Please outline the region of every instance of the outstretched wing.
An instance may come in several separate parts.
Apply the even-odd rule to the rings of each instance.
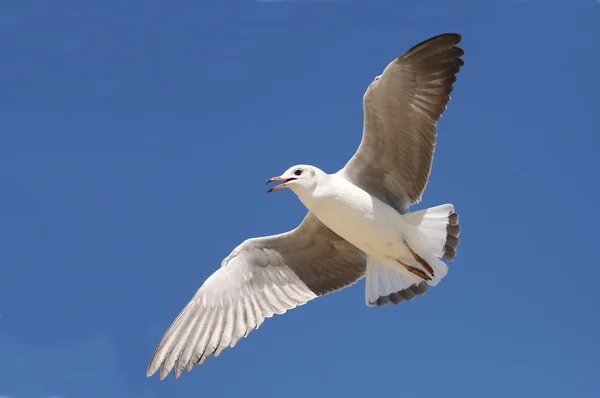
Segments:
[[[459,69],[464,63],[461,57],[465,51],[455,46],[462,40],[459,34],[443,34],[420,43],[390,63],[368,88],[363,98],[364,114],[364,127],[362,141],[356,153],[340,172],[356,185],[364,189],[403,213],[407,212],[410,205],[420,201],[429,177],[437,134],[437,122],[446,108]]]
[[[160,368],[160,380],[164,379],[172,369],[176,377],[180,376],[183,369],[191,370],[195,364],[201,364],[211,355],[217,356],[228,346],[232,347],[242,338],[261,325],[265,319],[277,314],[281,314],[319,296],[335,291],[354,283],[365,274],[365,260],[360,251],[323,225],[310,211],[301,224],[294,230],[274,236],[249,239],[237,247],[223,262],[221,267],[208,278],[170,326],[156,348],[147,370],[147,376],[151,376]]]

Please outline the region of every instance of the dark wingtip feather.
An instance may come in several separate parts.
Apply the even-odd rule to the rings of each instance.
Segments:
[[[461,34],[455,33],[445,33],[434,36],[415,45],[405,52],[403,57],[407,58],[412,56],[433,45],[438,44],[442,44],[446,46],[454,46],[461,42],[462,38]],[[464,52],[462,49],[458,49],[464,54]]]

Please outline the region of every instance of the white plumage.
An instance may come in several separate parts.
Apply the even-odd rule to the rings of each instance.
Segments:
[[[282,175],[283,179],[294,178],[296,170],[301,170],[302,174],[286,184],[298,197],[301,201],[323,224],[345,240],[367,254],[366,293],[367,304],[372,305],[376,303],[377,299],[419,284],[424,279],[407,269],[406,265],[419,269],[429,277],[428,284],[434,287],[447,274],[448,268],[440,259],[444,254],[443,248],[446,241],[449,216],[454,213],[454,205],[448,204],[403,215],[395,209],[351,182],[345,176],[343,171],[330,175],[313,166],[299,165],[291,168]],[[413,252],[433,268],[432,273],[414,257]]]
[[[313,166],[294,166],[280,176],[270,179],[284,181],[269,192],[285,187],[292,189],[309,211],[300,225],[291,231],[271,236],[248,239],[237,247],[223,261],[220,268],[208,278],[172,323],[158,344],[147,370],[148,377],[160,370],[160,379],[165,378],[172,370],[177,378],[185,368],[189,371],[212,355],[217,357],[227,346],[231,347],[274,314],[281,314],[313,299],[351,285],[366,275],[365,300],[368,305],[398,304],[425,293],[429,286],[436,286],[449,270],[442,260],[451,261],[455,258],[460,229],[454,207],[448,204],[410,213],[408,207],[419,202],[429,179],[437,132],[437,122],[446,107],[458,72],[463,63],[461,57],[464,53],[457,45],[461,39],[458,34],[443,34],[420,43],[392,61],[367,89],[364,96],[364,129],[361,143],[356,153],[339,172],[328,174]]]

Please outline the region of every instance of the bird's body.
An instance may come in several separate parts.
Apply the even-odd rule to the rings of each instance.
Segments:
[[[443,260],[451,261],[455,259],[460,229],[453,205],[447,204],[417,211],[409,211],[410,206],[419,202],[429,179],[437,132],[437,122],[445,109],[462,63],[463,50],[456,46],[462,38],[457,34],[443,34],[420,43],[392,61],[368,87],[363,97],[364,123],[362,141],[355,155],[336,173],[328,174],[314,166],[298,165],[267,181],[282,180],[281,184],[270,189],[291,188],[309,211],[297,228],[280,234],[248,239],[236,247],[197,291],[170,326],[158,344],[147,370],[147,377],[159,370],[163,380],[172,370],[178,378],[184,369],[190,370],[211,356],[217,356],[227,347],[231,347],[274,314],[280,314],[318,297],[349,286],[365,277],[365,302],[370,306],[409,301],[425,293],[429,286],[436,286],[449,271]]]
[[[334,232],[365,253],[381,259],[388,258],[403,258],[409,253],[403,239],[416,233],[416,228],[406,221],[402,215],[390,206],[349,181],[339,173],[327,175],[322,175],[315,190],[293,189],[300,200],[320,221]]]
[[[327,174],[313,166],[295,166],[314,169],[316,184],[308,188],[293,185],[290,187],[296,194],[302,203],[326,226],[342,238],[365,253],[374,272],[371,283],[367,281],[365,298],[368,305],[375,304],[380,297],[384,297],[422,282],[424,274],[430,285],[435,285],[447,274],[447,266],[437,258],[443,256],[443,247],[436,247],[435,235],[441,235],[441,245],[445,244],[446,230],[449,216],[453,211],[453,205],[448,205],[432,208],[434,217],[442,217],[434,230],[419,228],[421,219],[417,219],[411,224],[411,218],[415,213],[401,214],[391,206],[349,181],[343,173]]]

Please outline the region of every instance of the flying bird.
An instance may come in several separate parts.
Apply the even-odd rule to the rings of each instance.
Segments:
[[[412,300],[440,282],[449,270],[446,263],[455,259],[460,228],[452,203],[409,213],[409,206],[420,202],[429,178],[437,133],[437,122],[446,108],[458,72],[463,64],[464,51],[456,45],[462,40],[460,34],[442,34],[423,41],[392,61],[368,87],[363,97],[364,123],[362,139],[357,151],[344,167],[335,173],[329,174],[312,165],[296,165],[266,183],[281,182],[267,192],[290,188],[309,211],[297,228],[277,235],[247,239],[233,250],[222,262],[221,267],[208,278],[172,323],[160,341],[147,368],[148,378],[159,370],[161,381],[171,372],[178,378],[184,369],[191,371],[194,366],[234,345],[274,314],[282,314],[313,299],[351,285],[365,276],[365,301],[367,306],[378,306]]]

